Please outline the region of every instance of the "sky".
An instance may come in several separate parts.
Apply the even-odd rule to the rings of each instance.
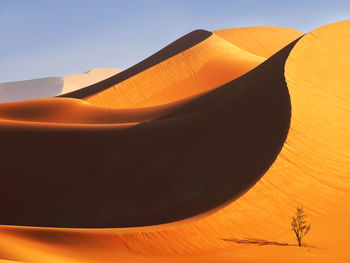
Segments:
[[[183,35],[197,29],[215,30],[219,29],[250,26],[278,26],[291,27],[306,32],[329,23],[350,19],[350,0],[185,0],[30,0],[0,0],[0,82],[5,82],[45,77],[62,76],[74,73],[82,73],[97,67],[116,67],[123,70],[137,63]]]

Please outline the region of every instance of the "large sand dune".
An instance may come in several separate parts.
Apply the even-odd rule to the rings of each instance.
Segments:
[[[180,220],[206,212],[240,195],[260,178],[276,157],[282,146],[289,128],[290,110],[289,96],[286,85],[283,85],[283,68],[279,63],[268,63],[277,79],[271,80],[268,76],[269,70],[257,70],[255,78],[246,78],[231,82],[211,92],[188,100],[155,108],[170,112],[154,120],[142,119],[132,109],[120,110],[100,108],[78,100],[64,98],[1,104],[2,122],[0,133],[7,140],[2,142],[3,170],[9,175],[2,178],[7,182],[2,206],[10,209],[0,220],[1,224],[72,227],[119,227],[152,225]],[[27,188],[27,184],[17,184],[20,177],[22,181],[33,182],[38,187],[34,190]],[[23,198],[11,196],[18,191],[23,192]],[[25,207],[29,210],[10,210],[19,206]],[[22,177],[28,171],[36,171],[27,177]],[[260,89],[266,80],[267,89]],[[23,165],[19,166],[14,165],[19,159]],[[143,111],[155,111],[154,106]],[[93,152],[99,152],[99,159],[94,156]],[[92,124],[108,122],[105,126]],[[70,214],[69,218],[63,218],[62,214]],[[11,200],[10,207],[6,200]],[[109,218],[104,217],[107,211]],[[43,209],[48,213],[42,214]]]
[[[0,224],[22,226],[1,226],[0,231],[0,259],[29,262],[306,262],[349,262],[349,229],[346,225],[350,217],[350,180],[349,109],[350,22],[346,21],[321,27],[296,40],[301,35],[294,30],[257,28],[223,30],[225,34],[196,31],[187,46],[172,46],[173,54],[129,73],[120,80],[116,76],[71,94],[71,98],[58,98],[0,104],[3,170],[0,206],[2,213]],[[312,221],[312,230],[305,240],[311,246],[302,248],[286,245],[295,242],[289,227],[290,220],[297,205],[304,205]],[[240,36],[244,39],[256,37],[259,44],[245,46],[234,39]],[[128,226],[132,228],[96,229],[56,228],[59,227],[109,227]],[[210,73],[201,73],[204,67]],[[49,229],[37,226],[54,226]],[[281,46],[287,46],[274,54]],[[290,38],[281,37],[290,34]]]

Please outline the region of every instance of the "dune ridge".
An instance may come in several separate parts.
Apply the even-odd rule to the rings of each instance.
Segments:
[[[227,32],[215,31],[214,34],[203,30],[198,30],[190,33],[166,47],[162,50],[113,78],[74,93],[66,94],[65,97],[84,98],[91,103],[103,106],[122,108],[135,107],[146,107],[170,102],[203,92],[219,86],[246,73],[262,62],[274,52],[275,52],[302,35],[299,31],[291,29],[268,27],[258,27],[258,29],[248,27],[239,29],[240,35],[233,31]],[[242,42],[236,41],[244,35],[245,42],[255,43],[260,36],[259,45],[251,47],[248,52]],[[259,53],[262,46],[269,46],[270,55],[262,57],[251,52]],[[261,37],[267,31],[271,36],[275,36],[274,40],[275,44],[269,43],[267,39]],[[233,39],[245,48],[232,44]],[[170,52],[171,56],[166,55],[164,59],[161,57]],[[150,63],[155,59],[158,64]],[[250,34],[242,34],[247,30]],[[221,34],[227,38],[222,39]],[[131,74],[135,75],[130,79]],[[191,45],[187,44],[190,40]],[[197,37],[198,41],[194,41]]]
[[[111,77],[93,85],[84,88],[76,91],[65,94],[59,96],[64,97],[77,98],[82,99],[94,94],[100,92],[129,78],[173,56],[180,53],[185,50],[199,43],[209,37],[212,33],[208,31],[204,30],[195,30],[178,39],[172,43],[160,50],[154,54],[135,65],[125,70],[119,74]]]
[[[298,30],[292,28],[280,27],[257,26],[253,27],[246,27],[225,29],[213,31],[213,33],[230,42],[236,46],[246,51],[261,57],[269,58],[271,56],[287,45],[294,40],[302,36],[304,34]]]
[[[213,34],[206,39],[194,46],[152,67],[147,69],[120,83],[105,90],[89,96],[85,100],[95,105],[122,108],[130,108],[159,105],[165,103],[170,103],[184,98],[202,93],[222,85],[233,79],[238,77],[254,68],[264,60],[263,58],[253,55],[234,46],[230,43]]]

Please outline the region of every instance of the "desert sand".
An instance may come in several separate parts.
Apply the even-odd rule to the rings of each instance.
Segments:
[[[236,46],[246,51],[261,57],[268,58],[284,47],[288,45],[292,40],[299,38],[302,34],[301,32],[295,29],[283,27],[269,27],[258,26],[254,27],[249,27],[235,28],[225,29],[213,31],[213,33],[230,42]]]
[[[95,68],[83,74],[72,74],[62,77],[52,77],[35,79],[20,81],[0,83],[0,103],[7,102],[11,102],[52,97],[74,91],[104,80],[120,72],[120,70],[116,68]]]
[[[0,259],[18,262],[286,262],[346,262],[350,260],[349,243],[350,159],[349,128],[349,64],[350,20],[324,26],[304,35],[292,29],[256,27],[215,31],[194,31],[139,64],[108,79],[57,98],[0,104],[2,174],[0,232]],[[312,230],[305,238],[305,247],[298,247],[290,227],[291,217],[299,205],[304,206],[312,224]]]

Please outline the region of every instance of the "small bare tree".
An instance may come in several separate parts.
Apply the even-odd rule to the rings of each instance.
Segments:
[[[297,211],[295,215],[292,219],[291,224],[292,228],[297,238],[299,247],[300,246],[302,246],[302,240],[306,234],[310,231],[310,224],[308,224],[306,214],[304,214],[304,210],[303,207],[297,207]]]

